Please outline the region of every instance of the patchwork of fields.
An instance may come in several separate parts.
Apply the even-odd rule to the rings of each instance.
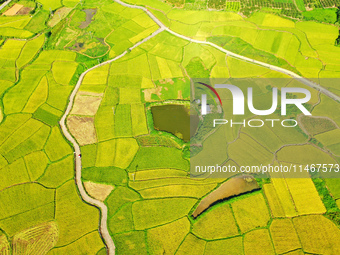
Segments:
[[[67,127],[82,148],[82,179],[86,190],[90,196],[105,203],[108,209],[108,228],[119,254],[339,254],[340,189],[338,179],[311,179],[309,175],[301,179],[276,178],[258,180],[260,190],[225,200],[212,206],[196,218],[191,216],[202,199],[225,183],[227,179],[191,179],[189,171],[188,145],[176,136],[154,129],[150,106],[165,104],[186,104],[190,99],[190,78],[233,78],[256,77],[271,79],[288,77],[281,73],[227,56],[216,48],[187,41],[163,31],[112,63],[101,66],[87,73],[76,95],[72,110],[67,119]],[[117,56],[158,29],[156,24],[144,11],[124,7],[110,0],[76,1],[40,0],[41,6],[29,1],[18,1],[33,10],[32,14],[0,16],[0,173],[0,252],[16,254],[25,251],[34,254],[106,254],[105,245],[98,231],[100,210],[82,201],[74,179],[74,154],[71,145],[65,140],[58,123],[65,110],[70,95],[81,73],[90,67]],[[293,71],[307,78],[338,78],[340,71],[340,48],[333,45],[340,32],[338,26],[308,21],[294,21],[264,12],[257,12],[246,18],[234,12],[186,10],[183,6],[207,6],[211,9],[231,9],[236,11],[248,1],[186,1],[130,0],[126,2],[147,6],[154,15],[173,31],[197,40],[206,40],[239,54]],[[340,161],[340,130],[339,103],[298,82],[288,80],[277,87],[300,86],[310,90],[312,95],[309,104],[313,117],[298,116],[296,111],[289,112],[290,117],[298,119],[301,125],[288,131],[280,126],[273,128],[267,125],[259,130],[245,127],[221,128],[217,131],[225,135],[225,141],[215,134],[206,139],[204,145],[220,144],[225,150],[200,160],[209,160],[212,156],[232,164],[285,164],[336,163]],[[256,97],[271,97],[266,83],[256,86]],[[340,89],[332,82],[323,82],[322,86],[340,96]],[[227,104],[222,106],[225,114],[231,114],[231,107]],[[304,6],[302,1],[294,1],[300,11]],[[249,111],[244,118],[250,119],[254,117]],[[225,99],[231,95],[220,93]],[[281,4],[292,4],[291,0]]]
[[[108,65],[92,71],[85,76],[78,95],[102,92],[102,101],[95,114],[85,114],[82,118],[93,117],[98,141],[82,146],[84,161],[83,181],[95,181],[115,188],[104,200],[109,209],[109,228],[119,253],[137,254],[184,253],[194,245],[195,253],[202,254],[232,253],[241,254],[245,251],[269,254],[309,250],[308,241],[300,241],[304,231],[296,232],[294,222],[313,220],[310,215],[318,214],[321,218],[327,211],[311,179],[273,179],[272,183],[264,184],[262,191],[220,204],[210,209],[194,220],[190,215],[197,206],[201,198],[219,186],[225,180],[217,179],[190,179],[188,175],[188,162],[182,158],[181,151],[183,144],[174,137],[165,136],[161,139],[155,140],[156,132],[150,124],[148,103],[173,101],[180,104],[182,99],[189,99],[189,92],[181,93],[181,97],[170,88],[185,88],[186,72],[192,77],[199,75],[213,74],[215,69],[220,68],[221,72],[217,77],[221,77],[226,73],[233,77],[239,77],[237,64],[243,67],[242,75],[269,77],[278,77],[278,73],[230,58],[211,47],[189,43],[164,32],[134,50],[128,55]],[[267,127],[260,131],[249,128],[235,128],[226,136],[230,144],[228,152],[232,160],[243,163],[252,156],[263,161],[265,154],[269,163],[276,157],[279,162],[283,163],[297,154],[294,150],[299,150],[302,144],[308,144],[309,137],[298,129],[287,132],[284,128],[271,129]],[[309,144],[311,149],[310,158],[302,159],[298,157],[296,163],[303,164],[309,162],[315,156],[312,151],[319,157],[329,161],[328,153]],[[315,110],[320,108],[317,92],[311,91],[313,95],[312,102],[316,105]],[[331,221],[325,218],[328,228],[333,228],[337,236],[339,231]],[[283,238],[285,232],[292,236],[288,246]],[[340,247],[333,241],[330,249],[335,252]],[[219,142],[212,136],[206,142],[215,144]],[[262,237],[261,250],[258,246],[258,234]],[[247,149],[246,159],[241,157],[243,148]],[[137,112],[131,109],[141,106],[141,110]],[[138,126],[141,130],[138,134],[133,130]],[[283,147],[290,143],[297,145],[288,147]],[[231,130],[218,129],[223,133]],[[139,124],[135,125],[135,119],[140,120]],[[124,140],[127,147],[121,147]],[[289,83],[281,86],[294,86]],[[96,86],[94,77],[98,77]],[[84,138],[90,133],[83,133]],[[319,115],[325,116],[326,111]]]

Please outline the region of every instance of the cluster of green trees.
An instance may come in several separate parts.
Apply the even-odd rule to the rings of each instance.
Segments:
[[[301,16],[300,12],[298,10],[294,4],[287,1],[287,2],[266,1],[258,0],[241,0],[241,11],[244,15],[248,16],[253,12],[260,9],[265,8],[281,10],[280,13],[285,16],[295,18],[300,18]]]
[[[336,5],[339,5],[340,4],[340,0],[320,0],[320,1],[324,8],[325,7],[332,7]]]
[[[226,1],[224,0],[209,0],[208,2],[208,6],[209,8],[220,9],[224,9],[226,6]]]
[[[315,8],[323,8],[323,7],[320,2],[319,0],[304,0],[304,3],[306,7],[314,9]]]

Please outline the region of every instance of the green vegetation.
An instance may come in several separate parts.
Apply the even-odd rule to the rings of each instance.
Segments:
[[[241,3],[238,1],[226,1],[226,10],[229,11],[233,11],[237,12],[239,11],[241,7]]]
[[[222,37],[209,37],[208,40],[226,49],[236,53],[241,54],[244,56],[274,65],[289,69],[296,72],[289,64],[286,60],[277,57],[273,54],[262,50],[257,49],[252,45],[241,39],[237,37],[224,36]]]
[[[300,238],[300,241],[304,250],[309,253],[331,253],[340,249],[339,243],[334,243],[331,238],[319,238],[322,236],[326,236],[331,233],[335,236],[340,236],[340,233],[337,231],[338,227],[328,219],[321,215],[310,215],[298,217],[293,219],[294,226]]]
[[[312,135],[316,135],[322,133],[336,129],[336,127],[333,122],[329,119],[325,118],[316,118],[304,116],[301,120],[302,122],[303,127],[307,130],[308,133]]]
[[[56,203],[62,205],[56,207],[55,217],[58,222],[59,230],[59,235],[58,246],[62,246],[70,243],[78,239],[84,235],[84,233],[89,233],[93,231],[97,230],[99,217],[99,210],[91,206],[88,206],[80,200],[77,192],[76,187],[74,184],[74,180],[70,180],[63,185],[57,190],[56,195]],[[78,226],[75,230],[74,226]],[[68,234],[72,231],[72,235]]]
[[[0,193],[1,201],[1,208],[5,208],[0,212],[0,221],[1,227],[8,235],[13,236],[13,234],[25,229],[31,226],[31,224],[35,225],[46,221],[53,220],[54,216],[54,191],[43,187],[42,185],[31,183],[27,183],[25,184],[17,185],[4,190]],[[12,198],[20,195],[20,198],[14,204]]]
[[[208,7],[210,8],[219,9],[223,9],[227,6],[226,5],[225,1],[221,0],[208,0]]]
[[[44,48],[46,23],[49,16],[49,8],[46,12],[38,8],[31,17],[27,15],[11,16],[0,16],[0,34],[6,40],[1,40],[0,57],[1,86],[0,93],[3,118],[0,127],[0,168],[2,172],[2,179],[0,196],[6,210],[0,213],[0,227],[13,242],[17,249],[24,250],[19,242],[15,241],[17,236],[41,247],[40,239],[26,234],[27,229],[52,222],[56,222],[58,229],[56,236],[45,248],[47,253],[53,246],[63,246],[63,253],[71,253],[72,246],[67,246],[70,242],[78,240],[73,246],[81,240],[91,243],[91,249],[88,245],[84,251],[93,249],[97,252],[104,247],[96,228],[99,220],[99,214],[96,209],[82,202],[74,186],[73,151],[62,135],[58,125],[59,120],[64,110],[72,88],[70,84],[79,63],[75,62],[76,53],[61,51],[49,51]],[[68,184],[73,191],[64,193],[64,183],[71,180]],[[73,220],[74,215],[85,213],[81,220]],[[91,231],[91,242],[82,237]],[[20,1],[20,4],[30,7],[33,2]],[[79,229],[79,233],[72,236],[73,228]],[[88,219],[87,229],[80,227]],[[74,213],[72,206],[81,213]],[[15,40],[29,37],[33,37],[27,40]],[[62,63],[64,69],[60,71],[62,67],[57,63]],[[34,37],[32,33],[41,33]],[[15,39],[6,39],[6,37],[15,37]],[[31,252],[36,253],[31,246]]]
[[[51,161],[56,161],[72,153],[72,151],[69,145],[67,144],[62,136],[58,127],[54,127],[52,130],[48,140],[45,146],[45,151],[47,155]],[[55,144],[59,144],[56,147]]]
[[[164,224],[173,221],[182,217],[186,215],[195,203],[197,199],[187,198],[167,198],[163,199],[158,199],[150,200],[138,201],[134,203],[132,209],[134,224],[136,230],[141,230]]]
[[[339,224],[339,192],[337,179],[275,179],[260,181],[263,190],[215,203],[204,213],[195,219],[190,216],[201,201],[228,182],[224,179],[193,179],[189,177],[190,146],[177,136],[154,130],[150,107],[163,104],[186,103],[190,100],[190,78],[264,77],[268,81],[253,88],[257,93],[254,100],[265,108],[270,96],[272,78],[281,78],[285,76],[272,70],[228,56],[215,48],[181,39],[167,32],[161,32],[117,60],[87,73],[78,92],[74,109],[80,116],[74,116],[88,122],[88,129],[75,128],[86,137],[94,136],[92,141],[81,147],[82,159],[82,180],[86,183],[110,185],[110,193],[103,202],[108,206],[108,228],[117,248],[117,254],[182,253],[208,254],[285,253],[295,250],[318,254],[338,254],[339,231],[331,221]],[[110,0],[79,1],[75,0],[18,1],[33,9],[29,15],[0,16],[0,105],[1,109],[0,136],[0,169],[2,176],[0,187],[0,248],[18,247],[23,249],[17,238],[37,244],[51,239],[45,251],[54,254],[105,254],[104,244],[98,233],[99,210],[83,202],[74,183],[74,152],[62,135],[58,122],[65,111],[69,96],[82,72],[108,59],[112,59],[156,31],[158,27],[143,11],[124,7]],[[235,53],[289,70],[307,77],[338,77],[340,52],[333,44],[339,35],[338,27],[326,24],[335,23],[335,10],[321,7],[333,6],[334,1],[296,0],[261,1],[181,0],[162,1],[150,0],[126,0],[130,3],[145,6],[174,31],[197,40],[207,40]],[[305,165],[312,161],[337,163],[340,150],[337,126],[340,122],[338,103],[322,95],[311,89],[312,98],[308,107],[315,117],[297,117],[299,111],[289,107],[289,117],[298,119],[301,128],[288,129],[266,125],[260,129],[240,128],[222,128],[207,137],[198,137],[197,142],[206,147],[216,145],[224,148],[203,158],[199,147],[196,155],[201,160],[217,159],[224,163],[237,165],[292,162]],[[44,239],[29,235],[31,229],[45,230],[42,226],[50,226]],[[277,87],[300,87],[300,83],[279,81]],[[339,93],[335,84],[322,81],[321,85],[335,93]],[[229,116],[232,108],[228,99],[221,115]],[[203,124],[204,136],[210,132]],[[247,111],[245,119],[254,117]],[[282,240],[283,235],[290,241]]]
[[[41,35],[35,39],[28,41],[25,45],[18,59],[17,60],[17,67],[20,68],[29,63],[38,52],[43,45],[44,41],[44,35]]]
[[[33,33],[37,33],[43,31],[46,27],[46,22],[49,17],[49,15],[48,11],[43,10],[39,10],[39,11],[35,13],[31,20],[29,22],[24,28]]]
[[[193,226],[193,233],[198,237],[205,239],[220,239],[238,235],[239,233],[232,211],[230,205],[227,204],[220,206],[213,210],[208,212],[198,219]]]
[[[237,201],[232,204],[232,208],[234,212],[235,218],[242,233],[246,232],[257,227],[263,227],[267,225],[270,218],[266,203],[264,199],[262,194],[258,194],[251,197],[246,198],[242,200]]]
[[[59,161],[54,164],[48,166],[43,175],[38,179],[40,183],[47,187],[51,187],[55,188],[60,186],[66,181],[64,180],[69,180],[73,178],[73,174],[72,172],[74,165],[72,156],[69,156]]]
[[[311,11],[305,12],[302,13],[303,16],[305,20],[315,20],[321,22],[329,23],[334,24],[337,20],[337,9],[333,8],[335,9],[315,9]]]
[[[181,157],[181,151],[175,148],[159,147],[141,147],[137,153],[135,158],[129,167],[129,172],[137,171],[145,169],[166,168],[171,168],[184,170],[188,170],[188,162]],[[154,155],[157,155],[157,158],[154,158]]]
[[[111,56],[118,55],[118,53],[144,38],[156,30],[155,24],[141,11],[135,11],[132,15],[122,10],[119,4],[108,1],[101,2],[98,6],[95,0],[91,2],[87,2],[75,10],[71,12],[72,18],[70,24],[62,21],[53,26],[52,33],[48,45],[49,48],[62,49],[66,49],[78,52],[91,58],[95,58],[102,57],[108,54]]]
[[[85,180],[90,180],[96,182],[110,184],[119,185],[127,183],[127,176],[126,172],[122,169],[115,167],[90,167],[82,170],[82,178]],[[84,151],[83,149],[83,153],[84,155]]]

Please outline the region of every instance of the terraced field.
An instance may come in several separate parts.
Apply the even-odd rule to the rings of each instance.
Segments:
[[[191,179],[189,171],[188,144],[177,136],[154,129],[151,107],[157,105],[175,104],[186,105],[190,99],[190,78],[234,78],[257,77],[269,79],[288,77],[282,73],[229,56],[215,47],[188,41],[165,31],[153,35],[159,26],[142,10],[132,9],[108,0],[79,2],[75,1],[40,1],[42,6],[36,7],[33,15],[0,16],[0,34],[2,38],[0,52],[0,109],[0,168],[2,180],[0,187],[0,251],[5,254],[27,252],[38,254],[106,254],[106,247],[97,229],[102,214],[98,208],[83,202],[75,183],[74,156],[73,149],[62,134],[58,123],[67,106],[69,97],[82,73],[92,66],[125,53],[122,57],[87,72],[76,95],[72,109],[65,123],[81,148],[82,180],[88,195],[108,206],[107,227],[116,247],[116,254],[204,254],[339,254],[339,182],[335,179],[311,179],[309,175],[301,179],[276,178],[258,180],[259,190],[224,200],[211,206],[196,218],[192,216],[202,199],[220,187],[227,179]],[[307,78],[338,77],[340,52],[334,43],[338,35],[338,27],[311,21],[294,21],[263,12],[257,12],[246,18],[234,12],[186,10],[177,8],[188,5],[188,1],[172,2],[129,0],[133,4],[146,5],[163,24],[179,34],[201,41],[206,40],[237,54],[290,70]],[[302,117],[292,109],[290,117],[300,120],[300,127],[287,130],[281,127],[272,128],[268,125],[260,129],[245,128],[240,126],[218,129],[226,138],[220,141],[214,133],[203,144],[220,144],[226,148],[213,157],[236,164],[309,164],[314,161],[339,164],[340,152],[338,102],[301,83],[287,79],[277,87],[294,86],[305,87],[311,91],[310,107],[313,117]],[[213,9],[242,8],[235,4],[207,1],[208,7]],[[325,82],[320,85],[339,96],[339,88],[333,82]],[[258,95],[269,97],[268,83],[257,86]],[[223,113],[230,114],[231,105],[223,105]],[[135,47],[144,37],[149,39]],[[301,10],[303,5],[298,2],[296,7]],[[225,99],[231,95],[220,93]],[[255,116],[247,112],[247,119]],[[275,112],[272,117],[282,117]]]

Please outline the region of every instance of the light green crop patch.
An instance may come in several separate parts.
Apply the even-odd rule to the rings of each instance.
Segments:
[[[192,207],[198,200],[191,198],[165,198],[163,199],[158,199],[150,200],[138,201],[133,204],[132,210],[135,228],[135,229],[140,230],[151,228],[160,225],[167,223],[186,216]]]
[[[52,67],[52,71],[55,81],[60,84],[64,85],[68,85],[68,84],[73,76],[78,66],[78,63],[74,62],[61,62],[57,61],[53,63]]]
[[[98,167],[115,166],[124,169],[128,167],[137,152],[139,147],[135,139],[131,138],[127,138],[123,139],[115,139],[99,143],[98,146],[97,153],[96,166]]]
[[[45,151],[47,155],[50,159],[51,161],[55,161],[60,159],[66,156],[67,155],[72,154],[72,150],[71,148],[65,140],[62,135],[61,132],[58,127],[54,127],[47,142],[45,147]]]
[[[98,230],[99,212],[97,208],[88,205],[83,202],[79,196],[74,180],[70,180],[63,185],[57,189],[56,196],[56,202],[58,206],[56,206],[55,217],[58,223],[59,233],[59,237],[58,242],[56,246],[64,246],[79,239],[86,233]],[[73,226],[77,226],[76,228]]]
[[[19,57],[17,60],[17,66],[18,68],[22,68],[24,66],[29,63],[38,52],[43,45],[45,39],[45,35],[43,34],[41,35],[35,39],[28,41],[23,48]]]
[[[52,164],[48,166],[45,172],[42,177],[40,177],[38,181],[42,184],[47,187],[51,187],[55,188],[59,186],[64,183],[64,182],[73,178],[74,177],[73,168],[74,167],[73,160],[73,155],[71,155],[66,158],[62,160]]]
[[[120,96],[119,103],[122,104],[131,104],[140,103],[141,101],[141,94],[140,89],[136,88],[124,87],[126,88],[120,88]]]
[[[42,185],[35,183],[26,183],[24,184],[16,185],[4,190],[0,194],[0,227],[10,236],[20,231],[28,228],[34,225],[54,219],[54,195],[55,191],[52,189],[45,189]],[[22,169],[17,165],[14,169],[19,173],[23,173],[16,170]],[[19,181],[18,177],[15,181]]]
[[[48,10],[55,10],[59,8],[60,7],[62,7],[61,1],[59,0],[39,0],[39,2],[43,5],[43,9]]]

